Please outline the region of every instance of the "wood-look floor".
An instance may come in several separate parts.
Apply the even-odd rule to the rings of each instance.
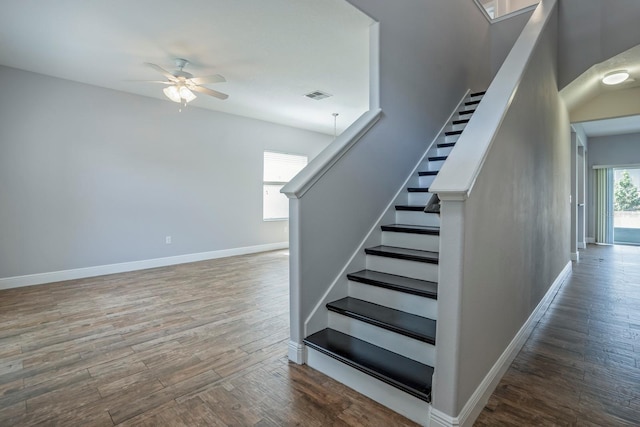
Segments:
[[[573,263],[573,273],[561,288],[547,311],[501,381],[474,425],[483,426],[640,426],[640,247],[628,246],[603,246],[589,245],[588,249],[580,252],[580,261]]]
[[[283,251],[266,253],[10,290],[0,291],[0,426],[250,426],[324,426],[328,425],[375,426],[411,426],[411,422],[306,366],[298,366],[287,362],[288,324],[288,254]]]
[[[0,426],[136,426],[272,426],[295,425],[414,426],[410,422],[308,367],[287,363],[288,303],[287,252],[279,251],[60,283],[0,291]],[[561,425],[614,426],[640,425],[640,248],[627,246],[588,246],[546,313],[505,375],[475,425],[480,426],[522,426]]]

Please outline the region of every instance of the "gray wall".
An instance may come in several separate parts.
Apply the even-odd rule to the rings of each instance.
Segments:
[[[610,58],[640,43],[640,1],[636,0],[559,0],[559,8],[559,88],[561,89],[593,65]]]
[[[487,87],[489,78],[489,24],[472,1],[349,0],[357,7],[380,23],[380,102],[383,113],[382,119],[299,200],[300,281],[302,286],[300,298],[301,309],[300,324],[292,326],[292,339],[297,343],[303,322],[348,261],[423,154],[467,89],[481,90]]]
[[[331,141],[330,136],[197,108],[187,108],[178,114],[177,104],[53,78],[0,66],[0,257],[0,278],[123,262],[288,241],[287,222],[262,222],[262,154],[264,149],[306,154],[313,157]],[[172,235],[173,244],[165,245],[165,235]]]
[[[569,203],[570,187],[569,161],[570,135],[568,116],[557,90],[557,11],[547,26],[488,155],[464,208],[464,261],[462,295],[457,414],[460,411],[530,315],[569,260],[570,207]]]
[[[494,77],[503,63],[521,32],[534,11],[528,11],[491,24],[491,43],[490,47],[491,61],[491,76]]]
[[[598,137],[590,137],[588,141],[587,162],[588,166],[587,175],[587,237],[595,237],[595,205],[594,182],[594,175],[593,166],[598,165],[615,166],[636,165],[640,166],[640,133]]]

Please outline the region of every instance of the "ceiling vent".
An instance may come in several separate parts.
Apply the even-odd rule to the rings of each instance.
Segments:
[[[317,90],[310,93],[304,95],[307,97],[314,100],[319,100],[327,98],[333,95]]]

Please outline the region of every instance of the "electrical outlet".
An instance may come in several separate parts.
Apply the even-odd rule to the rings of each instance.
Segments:
[[[170,236],[166,236],[165,239],[165,243],[167,244],[171,244],[172,242],[172,237]]]

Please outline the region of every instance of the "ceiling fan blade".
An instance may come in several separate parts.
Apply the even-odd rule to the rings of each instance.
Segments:
[[[151,63],[146,63],[144,64],[154,69],[171,81],[177,81],[177,78],[172,74],[158,65]]]
[[[228,98],[228,95],[211,89],[199,86],[189,86],[190,90],[208,95],[224,100]]]
[[[206,84],[211,83],[215,83],[226,82],[226,79],[222,76],[218,74],[215,75],[207,76],[191,78],[190,80],[193,84],[198,85]]]
[[[132,82],[152,83],[157,83],[161,84],[170,85],[175,84],[175,82],[169,81],[162,81],[146,80],[142,80],[128,79],[123,81]]]

